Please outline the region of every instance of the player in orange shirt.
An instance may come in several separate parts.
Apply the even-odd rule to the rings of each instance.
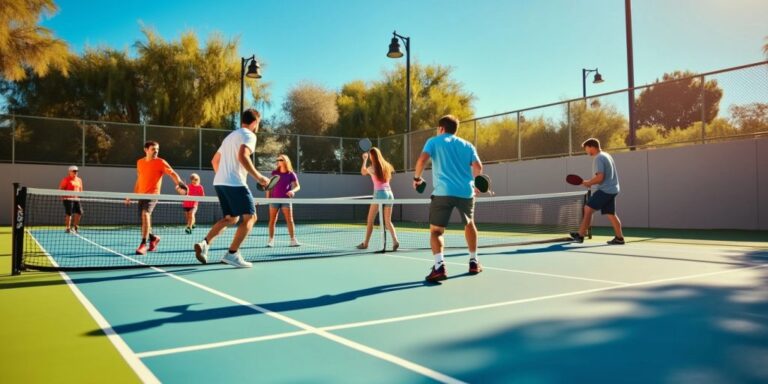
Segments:
[[[77,233],[79,229],[79,223],[83,212],[78,196],[66,196],[62,198],[65,211],[65,231],[68,233]],[[60,181],[59,189],[63,190],[79,192],[83,191],[83,183],[80,177],[78,177],[78,167],[73,165],[69,167],[67,176]]]
[[[137,178],[134,189],[134,193],[143,194],[159,194],[161,190],[162,180],[163,175],[169,175],[173,180],[179,193],[184,194],[187,189],[186,185],[179,176],[166,161],[158,157],[159,149],[159,143],[154,141],[147,141],[144,145],[145,156],[137,161]],[[142,232],[142,241],[135,253],[139,255],[145,255],[147,251],[155,251],[161,238],[153,234],[151,230],[151,218],[152,212],[157,204],[157,200],[138,200],[138,205],[139,211],[142,221],[141,234]]]

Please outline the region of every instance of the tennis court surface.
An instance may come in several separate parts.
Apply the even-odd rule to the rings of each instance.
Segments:
[[[407,214],[423,209],[419,202],[399,213],[398,226],[402,248],[396,252],[376,253],[388,240],[382,233],[377,244],[362,252],[355,249],[367,206],[350,203],[326,211],[296,204],[293,209],[306,215],[296,229],[303,246],[291,248],[286,241],[266,250],[265,223],[259,223],[243,249],[244,257],[262,261],[250,269],[236,269],[223,264],[198,265],[181,246],[198,240],[198,232],[186,236],[181,226],[165,225],[157,229],[163,239],[155,256],[133,256],[138,231],[123,228],[119,213],[110,213],[111,221],[83,225],[79,235],[66,234],[43,219],[25,230],[31,239],[30,265],[67,268],[112,267],[135,260],[157,266],[60,272],[98,324],[85,332],[82,338],[102,338],[106,335],[141,381],[150,382],[354,382],[377,383],[467,382],[529,383],[600,382],[680,382],[766,382],[768,375],[768,245],[763,232],[699,232],[626,230],[627,245],[608,246],[609,232],[599,229],[595,237],[580,245],[558,239],[555,231],[573,226],[570,216],[581,198],[556,196],[554,200],[527,197],[514,203],[489,200],[488,214],[505,212],[507,227],[490,223],[481,232],[488,246],[479,250],[484,272],[470,276],[461,233],[448,236],[447,265],[449,279],[437,285],[423,282],[433,262],[423,227]],[[331,213],[348,210],[356,206],[348,220],[333,216],[334,226],[324,222]],[[212,252],[222,252],[229,240],[220,238]],[[279,223],[278,238],[286,238],[284,224]],[[313,221],[310,211],[325,217]],[[44,254],[48,265],[35,261]],[[206,219],[197,231],[205,232]]]

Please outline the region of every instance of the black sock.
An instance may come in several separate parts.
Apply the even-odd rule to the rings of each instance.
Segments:
[[[141,244],[143,245],[147,243],[147,239],[145,238],[143,238]]]
[[[231,249],[229,249],[228,252],[232,254],[238,253],[237,252],[237,250],[234,250],[234,251]]]

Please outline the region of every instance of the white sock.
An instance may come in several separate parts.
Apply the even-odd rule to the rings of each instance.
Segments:
[[[438,269],[444,262],[444,254],[442,253],[436,253],[438,254],[434,254],[435,262],[435,269]]]
[[[475,260],[477,262],[479,262],[479,255],[478,257],[477,252],[470,252],[470,261]]]

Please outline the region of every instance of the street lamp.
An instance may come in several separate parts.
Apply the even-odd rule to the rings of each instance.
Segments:
[[[582,82],[583,94],[583,98],[586,98],[586,79],[589,73],[594,72],[595,72],[595,74],[593,79],[593,83],[596,84],[602,83],[604,81],[602,77],[597,68],[593,69],[584,69],[583,67],[582,72]]]
[[[411,93],[410,70],[410,37],[400,35],[393,31],[393,36],[390,43],[387,57],[392,58],[401,58],[403,54],[400,49],[399,39],[402,40],[405,46],[406,56],[406,105],[407,117],[406,132],[410,134],[411,128]]]
[[[239,114],[242,114],[244,107],[244,77],[258,79],[262,77],[260,70],[260,65],[253,54],[251,57],[247,58],[241,57],[241,82],[240,105],[240,109]],[[246,72],[246,66],[250,60],[250,65],[248,65]]]

